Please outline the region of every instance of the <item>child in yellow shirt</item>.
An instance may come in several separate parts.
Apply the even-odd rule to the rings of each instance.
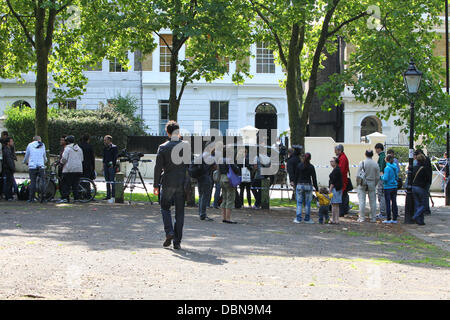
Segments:
[[[319,223],[322,224],[324,223],[324,217],[325,219],[325,223],[329,223],[329,208],[333,194],[328,192],[330,191],[325,187],[321,187],[318,193],[316,190],[315,194],[316,196],[319,200]]]

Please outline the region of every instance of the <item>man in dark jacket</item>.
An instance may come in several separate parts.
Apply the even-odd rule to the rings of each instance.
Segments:
[[[83,172],[82,177],[85,177],[91,179],[95,179],[95,157],[92,145],[90,145],[90,138],[89,134],[86,134],[82,136],[81,141],[79,145],[83,152]]]
[[[9,201],[13,201],[13,196],[14,176],[15,168],[14,155],[11,150],[14,145],[14,141],[10,136],[4,139],[3,153],[2,172],[2,176],[4,181],[5,187],[4,189],[5,193],[5,199]]]
[[[295,188],[295,182],[294,184],[295,176],[295,171],[300,161],[300,149],[296,148],[289,148],[288,151],[287,170],[290,183],[291,187],[293,187],[294,191],[292,196],[292,200],[295,200],[295,193],[296,195]]]
[[[118,156],[118,150],[117,146],[112,143],[112,138],[109,134],[104,137],[104,143],[105,147],[103,153],[103,168],[105,180],[110,182],[106,183],[107,191],[107,196],[102,200],[111,200],[113,203],[115,196],[115,186],[113,183],[115,180],[115,176],[116,164]]]
[[[432,170],[433,172],[431,161],[429,157],[425,155],[422,149],[417,149],[414,153],[416,156],[420,154],[424,155],[425,159],[424,168],[426,171],[426,175],[427,179],[426,184],[424,187],[427,193],[427,197],[426,197],[424,214],[426,215],[430,215],[431,213],[429,203],[429,199],[430,195],[429,191],[432,183]]]
[[[169,121],[166,125],[166,131],[170,140],[165,143],[160,145],[158,149],[154,171],[154,194],[160,194],[160,204],[166,238],[163,244],[164,248],[170,246],[172,241],[174,249],[181,249],[180,243],[182,238],[182,234],[184,222],[184,186],[186,177],[187,165],[189,164],[190,156],[186,154],[187,162],[182,159],[184,152],[190,151],[189,144],[180,140],[178,123],[174,121]],[[175,223],[173,226],[170,209],[173,201],[175,205]],[[179,151],[171,155],[174,148]]]

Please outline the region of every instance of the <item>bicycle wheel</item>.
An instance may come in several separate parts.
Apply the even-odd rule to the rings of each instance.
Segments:
[[[54,182],[55,181],[47,180],[46,178],[42,178],[38,176],[36,180],[36,191],[35,198],[39,201],[41,202],[45,200],[46,201],[53,199],[56,193],[56,186]]]
[[[97,190],[94,181],[88,178],[81,178],[80,181],[78,189],[78,193],[79,201],[83,203],[86,203],[91,201],[95,198]]]

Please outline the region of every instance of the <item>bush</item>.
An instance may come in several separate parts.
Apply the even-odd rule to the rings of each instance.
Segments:
[[[59,154],[60,147],[59,140],[62,135],[74,135],[77,141],[80,139],[83,134],[88,133],[91,137],[91,143],[97,156],[101,156],[103,149],[103,137],[108,134],[112,136],[114,144],[118,145],[119,149],[126,148],[127,138],[129,136],[142,134],[142,130],[137,128],[133,120],[129,118],[111,106],[104,106],[96,110],[65,110],[49,109],[48,115],[49,137],[49,145],[47,146],[51,154]],[[16,150],[24,150],[35,134],[35,110],[30,108],[8,108],[5,112],[6,116],[5,125],[9,133],[15,139]]]

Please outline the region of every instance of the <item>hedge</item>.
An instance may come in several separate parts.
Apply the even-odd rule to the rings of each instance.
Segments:
[[[59,154],[60,147],[59,140],[62,135],[74,135],[77,142],[83,134],[88,133],[91,137],[91,143],[97,156],[102,156],[103,147],[103,136],[110,134],[113,138],[113,143],[119,146],[119,150],[125,148],[128,136],[144,134],[143,130],[131,119],[118,111],[112,106],[104,106],[96,110],[69,110],[65,109],[61,110],[50,108],[48,112],[49,142],[48,148],[51,154]],[[14,138],[16,150],[20,151],[25,150],[35,134],[35,110],[30,108],[15,108],[9,107],[5,112],[6,117],[5,125],[10,135]]]

